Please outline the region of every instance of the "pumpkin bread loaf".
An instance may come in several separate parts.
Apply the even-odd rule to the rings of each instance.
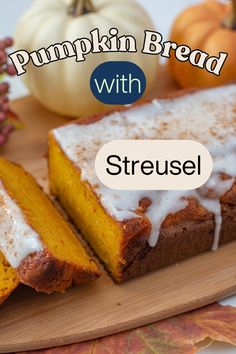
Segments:
[[[2,304],[7,298],[15,289],[19,284],[19,279],[17,273],[9,264],[6,260],[3,254],[0,251],[0,304]]]
[[[172,97],[159,99],[100,117],[84,119],[51,131],[49,137],[49,175],[51,190],[61,203],[117,282],[121,282],[131,278],[177,262],[210,249],[216,250],[220,244],[236,239],[236,126],[236,84],[218,88],[193,92],[181,92]],[[97,178],[94,168],[95,157],[100,148],[107,142],[121,139],[191,139],[199,141],[208,148],[212,156],[214,164],[212,175],[205,185],[196,190],[188,191],[130,191],[112,190],[104,186]]]
[[[73,284],[80,284],[97,278],[101,274],[96,264],[87,253],[71,228],[38,185],[33,177],[26,172],[23,168],[0,157],[0,214],[1,222],[0,247],[8,262],[15,270],[21,282],[34,288],[38,291],[42,291],[48,293],[55,291],[63,291]]]

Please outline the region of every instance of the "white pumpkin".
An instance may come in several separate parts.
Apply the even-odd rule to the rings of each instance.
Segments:
[[[61,43],[68,40],[72,42],[79,38],[90,38],[90,31],[98,27],[100,34],[110,36],[109,31],[113,26],[119,30],[119,35],[132,35],[136,38],[138,53],[124,53],[112,52],[97,54],[87,54],[85,62],[76,62],[74,57],[50,63],[38,68],[31,64],[26,65],[27,72],[21,76],[32,95],[49,109],[60,114],[73,117],[90,116],[115,108],[102,103],[94,97],[90,89],[90,77],[94,69],[101,63],[108,61],[126,60],[131,61],[140,66],[146,75],[147,83],[146,96],[149,92],[156,80],[157,68],[157,56],[141,54],[144,37],[144,30],[153,30],[152,22],[142,7],[133,0],[91,0],[40,0],[36,0],[28,11],[21,18],[16,31],[15,42],[16,49],[23,49],[29,52],[50,46],[56,43]],[[77,5],[83,6],[77,9],[82,15],[71,15],[71,5]],[[76,12],[75,6],[72,11]]]

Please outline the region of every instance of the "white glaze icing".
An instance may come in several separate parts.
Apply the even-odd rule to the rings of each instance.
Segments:
[[[43,250],[43,245],[40,240],[39,236],[30,226],[27,222],[21,210],[17,205],[14,200],[10,197],[0,179],[0,222],[1,226],[0,233],[0,248],[9,263],[13,268],[17,268],[20,264],[26,257],[32,253],[37,252]]]
[[[119,221],[136,217],[135,211],[138,207],[140,199],[149,198],[152,203],[146,213],[152,224],[152,231],[149,241],[150,246],[155,246],[158,240],[161,225],[168,214],[172,214],[185,208],[188,202],[186,198],[193,196],[198,199],[199,203],[215,215],[216,228],[213,249],[217,249],[219,240],[221,225],[221,214],[219,198],[225,194],[232,186],[236,172],[236,84],[223,87],[201,91],[186,96],[173,99],[158,99],[139,107],[135,107],[120,113],[116,112],[108,115],[101,120],[89,125],[83,125],[71,124],[54,130],[54,136],[66,155],[81,171],[81,178],[89,182],[99,197],[104,208],[115,218]],[[97,153],[101,146],[110,141],[118,139],[192,139],[200,142],[208,148],[213,158],[213,172],[207,183],[200,190],[188,191],[120,191],[108,189],[97,179],[94,169],[94,161]],[[223,182],[221,176],[222,172],[233,178]]]

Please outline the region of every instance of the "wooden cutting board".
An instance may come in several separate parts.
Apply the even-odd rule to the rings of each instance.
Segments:
[[[209,252],[193,258],[179,264],[128,282],[122,285],[115,285],[105,273],[99,280],[79,288],[74,288],[63,294],[46,295],[38,294],[29,288],[21,286],[15,292],[0,308],[0,353],[12,352],[36,349],[55,346],[92,339],[150,323],[183,312],[208,304],[236,292],[236,242],[224,246],[217,252]],[[13,106],[25,124],[25,128],[14,133],[8,145],[4,149],[2,154],[10,159],[23,164],[26,169],[33,173],[43,187],[47,189],[47,171],[46,164],[47,142],[47,133],[49,129],[65,123],[66,119],[58,116],[47,111],[31,97],[26,97],[13,102]],[[168,92],[177,88],[166,75],[160,75],[158,82],[158,94]]]

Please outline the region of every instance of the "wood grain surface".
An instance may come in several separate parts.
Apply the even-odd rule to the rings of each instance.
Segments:
[[[121,285],[115,285],[105,273],[100,279],[90,284],[77,288],[72,289],[63,294],[46,295],[37,293],[31,289],[23,286],[19,287],[15,292],[0,308],[0,353],[22,351],[62,345],[103,336],[146,324],[211,303],[236,292],[236,269],[235,264],[236,242],[224,246],[217,252],[209,252],[198,256],[181,263],[131,281]],[[31,96],[13,102],[13,107],[19,114],[26,127],[14,133],[9,143],[1,153],[12,160],[20,163],[37,178],[40,184],[47,190],[47,164],[46,160],[47,146],[47,134],[50,129],[65,123],[66,119],[50,113],[41,106]],[[166,75],[160,75],[157,85],[159,94],[166,93],[176,88]]]

